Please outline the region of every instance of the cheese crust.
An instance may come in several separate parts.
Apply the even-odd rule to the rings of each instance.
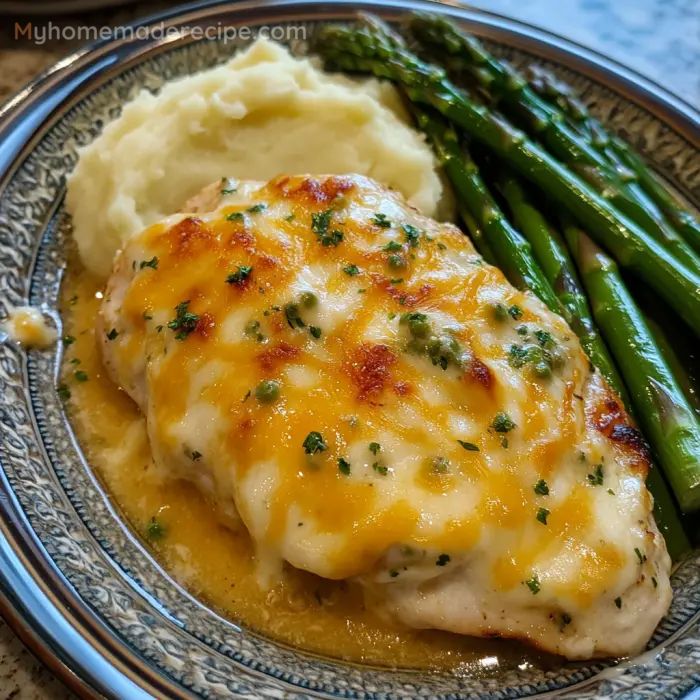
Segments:
[[[486,264],[458,228],[423,217],[395,193],[361,176],[280,176],[266,184],[222,180],[188,203],[185,211],[154,225],[132,239],[117,257],[101,309],[103,359],[113,379],[128,392],[145,414],[155,464],[167,477],[189,479],[214,500],[224,522],[248,529],[263,568],[270,574],[281,561],[330,579],[357,578],[365,587],[370,602],[413,627],[433,627],[472,635],[515,637],[571,658],[629,654],[641,650],[670,603],[669,558],[651,515],[652,499],[644,484],[649,460],[642,440],[615,396],[589,362],[569,326],[532,295],[514,289],[499,270]]]

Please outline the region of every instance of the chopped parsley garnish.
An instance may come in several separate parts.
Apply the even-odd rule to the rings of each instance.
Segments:
[[[390,578],[395,578],[399,576],[399,571],[395,570],[397,569],[392,569],[388,571]]]
[[[350,475],[351,466],[349,461],[342,457],[338,458],[338,468],[341,473],[345,475]]]
[[[426,345],[426,352],[433,365],[439,366],[446,371],[449,365],[453,364],[459,367],[462,362],[462,350],[457,340],[451,334],[447,333],[440,336],[435,335],[429,338]]]
[[[87,373],[83,370],[75,370],[74,375],[75,379],[80,382],[84,382],[88,380],[89,378]]]
[[[329,230],[333,213],[333,209],[328,209],[321,212],[312,214],[312,221],[311,226],[312,230],[316,235],[320,243],[325,247],[336,246],[343,240],[343,233],[338,229]]]
[[[385,476],[388,474],[388,467],[378,462],[374,462],[372,465],[373,470],[380,474],[380,475]]]
[[[654,589],[658,587],[658,582],[656,578],[657,577],[652,576],[651,579]]]
[[[226,177],[222,177],[221,182],[221,187],[220,191],[221,195],[226,195],[235,193],[237,191],[237,187],[231,179]]]
[[[435,473],[440,474],[444,474],[450,472],[450,462],[445,457],[439,456],[431,459],[431,470]]]
[[[261,326],[260,321],[254,319],[247,322],[244,328],[244,333],[247,337],[255,339],[258,342],[263,342],[265,338],[264,334],[260,330]]]
[[[75,305],[77,303],[78,299],[78,295],[76,294],[70,298],[68,303],[71,305]]]
[[[406,236],[406,240],[411,247],[415,247],[418,245],[420,234],[420,230],[410,224],[402,224],[401,227]]]
[[[168,328],[176,332],[175,337],[176,340],[184,340],[189,334],[195,330],[199,321],[199,315],[190,312],[189,309],[190,300],[181,302],[175,307],[176,317],[167,324]]]
[[[256,386],[255,393],[257,400],[261,403],[272,403],[279,397],[280,391],[280,382],[273,380],[263,380]]]
[[[448,327],[440,334],[435,333],[426,315],[420,312],[408,312],[402,314],[399,321],[400,325],[407,325],[411,338],[406,347],[408,351],[418,354],[427,356],[433,364],[439,366],[445,371],[451,364],[460,367],[463,361],[463,354],[461,346]]]
[[[469,451],[474,451],[476,452],[480,451],[478,446],[475,444],[470,442],[459,440],[456,441],[466,450]]]
[[[616,599],[615,597],[614,603],[618,609],[621,609],[622,605],[622,601],[621,597],[617,597]]]
[[[523,313],[522,309],[517,305],[513,305],[508,308],[508,313],[514,320],[518,320],[522,317]]]
[[[240,212],[233,212],[227,215],[225,218],[228,221],[235,222],[239,222],[244,221],[245,218],[243,212],[238,211]]]
[[[191,456],[192,461],[197,461],[201,459],[202,455],[202,453],[196,450],[192,451],[190,456]]]
[[[111,341],[117,338],[119,334],[119,332],[115,329],[117,328],[112,328],[106,335],[107,339]]]
[[[561,632],[562,630],[572,622],[572,618],[571,617],[568,613],[565,612],[561,614],[560,619],[560,623],[559,628]]]
[[[493,317],[498,321],[505,321],[508,317],[508,310],[506,306],[500,303],[495,303],[492,308]]]
[[[560,357],[555,351],[551,351],[539,345],[530,343],[523,346],[515,344],[511,345],[508,357],[509,364],[514,368],[518,369],[528,364],[531,365],[533,373],[540,378],[547,378],[551,376],[553,368],[559,363]]]
[[[647,561],[647,558],[645,554],[643,554],[639,548],[635,547],[634,550],[640,564],[640,565]]]
[[[390,228],[392,224],[385,214],[381,213],[375,213],[375,215],[370,219],[373,224],[382,228]]]
[[[407,325],[410,333],[414,338],[424,338],[428,336],[432,330],[426,314],[419,312],[408,312],[401,315],[399,322],[402,325]]]
[[[549,495],[549,488],[547,483],[543,478],[537,481],[534,487],[534,492],[539,495]]]
[[[536,519],[541,523],[545,525],[547,524],[547,519],[550,513],[548,509],[541,507],[537,510]]]
[[[67,335],[63,337],[63,345],[67,347],[73,344],[76,340],[77,339],[73,336],[71,335]]]
[[[263,203],[258,203],[246,209],[246,212],[253,214],[258,213],[264,211],[267,207],[267,205]]]
[[[447,554],[444,553],[439,555],[436,561],[436,566],[443,566],[447,565],[450,561],[451,557]]]
[[[552,334],[547,331],[538,329],[534,333],[535,336],[539,343],[543,347],[551,347],[556,344],[552,335]]]
[[[71,392],[69,387],[65,383],[61,383],[57,388],[57,393],[61,400],[66,401],[71,398]]]
[[[527,348],[514,344],[509,348],[509,364],[514,368],[518,369],[527,363],[529,359],[529,353]]]
[[[238,266],[236,271],[228,275],[225,280],[227,284],[236,285],[240,285],[248,279],[251,274],[253,269],[252,266]]]
[[[360,270],[358,266],[354,264],[351,264],[343,267],[343,272],[349,276],[355,276],[360,274]]]
[[[402,255],[396,254],[392,254],[388,256],[387,261],[388,265],[393,269],[401,269],[405,268],[407,264],[405,259]]]
[[[322,332],[321,328],[314,326],[309,326],[309,332],[315,339],[319,339],[321,337],[322,333]]]
[[[403,250],[403,246],[399,243],[395,241],[390,241],[382,247],[382,250],[386,252],[398,252]]]
[[[312,213],[312,221],[311,225],[312,231],[318,235],[326,234],[328,231],[333,213],[333,209],[328,209],[317,213]]]
[[[318,304],[318,298],[313,292],[309,291],[305,291],[301,293],[299,298],[300,302],[304,308],[310,309],[316,307]]]
[[[611,489],[609,488],[607,491],[608,494],[612,496],[615,496],[615,492]]]
[[[524,582],[534,596],[535,595],[540,592],[541,588],[539,580],[537,575],[533,574],[530,579],[529,579]]]
[[[381,447],[379,443],[375,442],[371,442],[368,446],[369,451],[375,456],[381,451]]]
[[[156,269],[158,268],[158,263],[159,261],[157,256],[153,256],[150,260],[144,260],[140,261],[139,265],[139,269],[143,269],[147,267],[149,268]]]
[[[284,310],[285,316],[288,324],[292,329],[299,328],[304,328],[306,325],[300,316],[298,304],[291,302],[285,305]]]
[[[507,414],[503,412],[499,412],[494,418],[492,422],[492,426],[495,431],[499,433],[506,433],[510,431],[516,427],[515,423],[513,422]]]
[[[390,281],[391,284],[396,285],[400,284],[404,282],[404,278],[394,278],[390,279]]]
[[[590,485],[597,486],[602,485],[604,480],[603,467],[602,463],[595,466],[594,472],[587,475],[587,480]]]
[[[152,320],[153,316],[146,311],[144,311],[142,315],[143,320],[148,321],[148,320]]]
[[[167,531],[164,525],[154,516],[148,521],[146,528],[146,535],[148,539],[154,541],[162,539],[165,536]]]
[[[317,431],[313,431],[308,434],[303,443],[304,450],[307,454],[312,455],[327,450],[328,447],[321,434]]]

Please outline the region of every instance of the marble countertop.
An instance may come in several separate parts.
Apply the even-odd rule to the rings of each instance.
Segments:
[[[700,109],[700,2],[696,0],[564,0],[553,7],[552,0],[472,0],[468,5],[514,17],[576,41],[636,70]],[[0,700],[64,699],[75,696],[31,655],[0,618]],[[15,15],[8,22],[0,15],[0,102],[4,101],[40,72],[77,47],[74,42],[51,42],[38,46],[12,37],[13,21],[28,21]],[[88,13],[63,19],[52,17],[53,22],[78,23],[92,25],[121,24],[176,3],[162,2],[136,3],[110,12]]]

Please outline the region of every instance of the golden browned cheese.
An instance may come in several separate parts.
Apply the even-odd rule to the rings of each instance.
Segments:
[[[272,578],[282,561],[328,579],[354,578],[370,592],[373,603],[408,624],[472,634],[522,637],[543,648],[575,658],[632,652],[644,644],[669,602],[668,557],[651,515],[651,499],[644,485],[648,456],[618,401],[591,367],[569,327],[534,298],[511,287],[498,269],[485,264],[457,228],[429,220],[373,181],[357,176],[283,177],[265,184],[241,182],[219,197],[202,199],[213,210],[179,214],[132,238],[118,259],[102,307],[102,351],[112,378],[132,396],[145,414],[154,461],[161,473],[192,481],[216,503],[222,520],[235,527],[240,521],[252,537],[262,569]]]

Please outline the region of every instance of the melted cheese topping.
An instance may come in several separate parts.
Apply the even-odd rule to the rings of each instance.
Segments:
[[[478,587],[525,611],[536,603],[546,620],[554,610],[570,618],[605,600],[614,614],[613,601],[645,580],[665,580],[668,564],[650,555],[659,548],[644,482],[646,460],[620,406],[590,367],[571,330],[536,299],[513,289],[498,270],[485,264],[457,229],[427,220],[372,182],[360,177],[280,178],[266,185],[241,185],[215,212],[196,216],[180,215],[152,227],[129,243],[117,263],[103,306],[104,358],[115,379],[135,398],[146,415],[155,462],[166,472],[191,480],[216,499],[228,523],[241,518],[267,568],[282,560],[329,579],[359,577],[369,588],[425,582],[468,567]],[[570,651],[544,629],[524,631],[516,626],[514,631],[565,653],[590,655],[605,639],[582,652]],[[260,384],[274,381],[279,393],[267,403]]]
[[[360,587],[352,582],[325,580],[286,565],[270,589],[259,585],[250,537],[242,528],[220,527],[221,514],[193,485],[154,468],[144,418],[134,402],[109,379],[99,358],[96,324],[104,282],[91,276],[74,256],[64,279],[62,314],[65,335],[76,340],[65,349],[62,382],[71,394],[67,402],[70,419],[83,450],[119,509],[173,577],[210,606],[241,625],[292,646],[357,663],[369,663],[401,668],[446,669],[471,676],[497,675],[508,670],[550,666],[557,661],[519,645],[500,640],[478,639],[431,630],[409,629],[366,605]],[[73,374],[79,366],[87,376],[87,381],[78,381]],[[160,529],[153,531],[152,523],[158,522]]]

